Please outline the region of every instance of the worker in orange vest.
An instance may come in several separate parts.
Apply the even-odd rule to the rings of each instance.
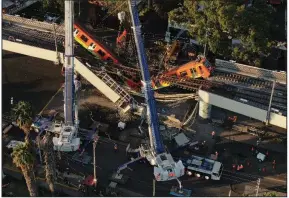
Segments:
[[[212,139],[214,139],[215,135],[215,131],[212,131],[211,136],[212,134]]]

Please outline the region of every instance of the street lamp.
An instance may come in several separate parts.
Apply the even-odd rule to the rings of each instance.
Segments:
[[[205,42],[204,51],[203,54],[205,58],[206,55],[207,41],[208,34],[208,30],[206,28]]]
[[[80,16],[80,0],[78,1],[79,5],[78,12],[78,16]]]

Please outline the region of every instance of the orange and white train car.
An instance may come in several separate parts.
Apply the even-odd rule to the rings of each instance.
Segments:
[[[100,59],[105,61],[112,62],[115,64],[119,64],[119,62],[115,55],[108,49],[105,46],[95,39],[86,31],[80,25],[75,23],[74,26],[74,37],[76,41],[91,53],[95,56],[100,58]]]

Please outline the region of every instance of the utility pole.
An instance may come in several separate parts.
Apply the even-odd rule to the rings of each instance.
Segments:
[[[78,16],[80,16],[80,0],[78,1],[79,5],[78,12]]]
[[[276,85],[276,81],[274,80],[272,85],[272,89],[269,103],[267,114],[266,121],[266,125],[270,124],[269,123],[271,110],[271,106],[274,93],[275,85]]]
[[[156,184],[155,179],[153,179],[153,195],[152,195],[154,198],[155,194],[155,182]]]
[[[94,172],[94,181],[93,179],[95,187],[95,189],[97,185],[96,172],[96,155],[95,151],[96,149],[96,145],[99,139],[99,136],[96,136],[94,140],[93,147],[93,158]]]
[[[206,29],[205,41],[204,52],[203,54],[206,58],[206,52],[207,44],[208,30]]]
[[[258,178],[257,183],[256,189],[256,193],[255,197],[258,197],[259,190],[260,182],[260,178]]]
[[[56,30],[55,23],[53,23],[54,33],[55,46],[56,54],[56,60],[55,64],[58,65],[60,62],[58,50],[57,43],[57,39]]]

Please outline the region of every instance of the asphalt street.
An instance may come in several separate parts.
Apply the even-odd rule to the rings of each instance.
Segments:
[[[240,191],[240,195],[246,186],[255,186],[258,178],[261,178],[261,183],[260,187],[265,188],[269,188],[277,190],[286,184],[280,180],[268,179],[265,177],[271,173],[258,173],[258,171],[252,171],[257,166],[253,162],[253,167],[249,168],[245,166],[245,172],[238,172],[232,171],[230,162],[226,158],[221,158],[222,152],[220,155],[220,161],[224,162],[224,167],[223,175],[220,181],[205,180],[193,177],[183,176],[182,179],[184,188],[192,190],[192,196],[227,196],[230,184],[237,186],[243,186]],[[104,185],[109,184],[109,179],[112,174],[117,168],[119,166],[127,162],[128,160],[125,153],[126,145],[119,145],[117,153],[113,150],[114,143],[106,139],[101,138],[96,148],[96,155],[97,173],[98,181]],[[134,162],[136,163],[129,165],[130,169],[126,169],[121,172],[129,177],[127,183],[123,185],[119,184],[119,187],[127,189],[136,192],[145,196],[152,196],[153,186],[153,167],[146,163]],[[169,196],[169,192],[172,186],[178,186],[177,181],[170,181],[166,182],[156,182],[156,196]],[[70,161],[69,165],[78,172],[84,172],[88,175],[93,173],[93,165],[83,165]],[[237,149],[244,151],[247,146],[240,143],[234,144],[226,145],[226,149],[233,151]],[[225,189],[217,195],[212,191],[211,193],[209,189],[216,188],[221,188]],[[92,145],[89,145],[86,150],[91,157],[92,155]],[[251,154],[247,148],[249,157]],[[273,156],[279,156],[275,152]],[[274,174],[272,171],[271,175]],[[182,150],[178,152],[179,154]]]

